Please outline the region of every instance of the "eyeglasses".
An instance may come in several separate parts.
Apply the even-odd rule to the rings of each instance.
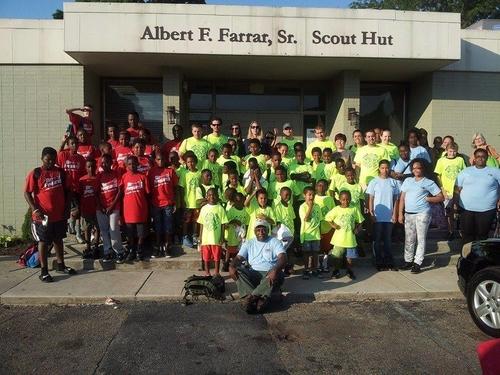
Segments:
[[[260,129],[260,126],[251,126],[252,129]]]
[[[292,128],[288,127],[286,128],[283,129],[285,130],[292,130]]]
[[[240,130],[240,128],[238,127],[233,127],[230,129],[234,131],[235,130]]]
[[[221,124],[219,123],[212,123],[211,126],[219,126],[220,128]]]

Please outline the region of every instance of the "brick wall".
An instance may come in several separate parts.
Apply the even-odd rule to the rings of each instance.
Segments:
[[[21,65],[1,65],[0,70],[0,163],[2,183],[0,185],[0,232],[4,232],[4,226],[13,226],[20,232],[23,219],[27,206],[23,196],[23,188],[27,172],[39,165],[41,149],[46,146],[59,147],[61,138],[68,123],[65,108],[83,105],[83,67],[74,65],[57,66]]]

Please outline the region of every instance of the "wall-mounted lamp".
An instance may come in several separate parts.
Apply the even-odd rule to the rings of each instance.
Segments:
[[[174,106],[167,106],[167,114],[168,124],[173,125],[175,125],[177,121],[177,116],[176,107]]]
[[[359,112],[354,108],[348,108],[348,120],[351,126],[358,128],[359,126]]]

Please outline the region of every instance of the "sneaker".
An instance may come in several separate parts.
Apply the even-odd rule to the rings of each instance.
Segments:
[[[192,248],[193,247],[197,247],[199,243],[199,240],[197,236],[193,236],[192,242],[193,244]]]
[[[395,266],[391,264],[390,264],[386,266],[387,268],[388,269],[392,271],[398,271],[398,268]]]
[[[321,272],[324,273],[330,273],[330,269],[329,267],[325,267],[321,269]]]
[[[126,257],[124,253],[121,253],[117,255],[116,259],[116,263],[118,264],[122,264],[126,261],[125,260]]]
[[[170,248],[168,248],[164,246],[163,249],[163,253],[164,257],[168,259],[168,258],[172,258],[171,252]]]
[[[321,269],[317,269],[313,271],[311,272],[313,272],[313,276],[317,277],[318,279],[322,279],[323,277],[322,272],[321,274]]]
[[[145,257],[143,252],[139,253],[138,251],[136,260],[141,261],[141,262],[145,260]]]
[[[421,272],[421,268],[419,264],[414,263],[412,268],[411,269],[411,273],[413,274],[417,274]]]
[[[304,271],[302,277],[303,280],[309,280],[310,278],[310,276],[311,272],[309,271]]]
[[[336,269],[332,271],[331,279],[332,278],[339,279],[341,277],[340,272],[340,271]]]
[[[151,259],[153,259],[157,258],[161,256],[161,247],[158,247],[154,249],[151,255]]]
[[[80,234],[76,234],[76,240],[78,244],[82,244],[86,242],[85,241],[81,236]]]
[[[112,253],[107,253],[109,254],[105,254],[103,258],[103,262],[105,263],[109,263],[113,261],[113,257],[114,258]]]
[[[410,270],[413,266],[413,262],[405,262],[403,266],[400,267],[401,270]]]
[[[376,268],[378,272],[385,271],[387,270],[387,267],[384,265],[376,265]]]
[[[93,259],[100,259],[101,257],[101,255],[98,247],[95,247],[93,250],[93,251],[92,255]]]
[[[126,261],[129,262],[134,261],[136,258],[136,252],[134,251],[130,251],[126,258]]]
[[[92,250],[88,249],[89,250],[85,250],[82,255],[82,259],[93,259],[93,255]]]
[[[355,280],[356,278],[356,277],[351,269],[348,269],[347,272],[348,277],[352,280]]]
[[[43,282],[48,283],[55,281],[54,280],[51,275],[47,273],[46,275],[39,275],[39,279]]]
[[[193,242],[190,238],[190,237],[186,235],[186,236],[183,237],[182,246],[192,248],[193,246]]]
[[[62,269],[58,269],[57,268],[56,273],[63,274],[71,275],[75,275],[77,274],[76,270],[70,267],[66,266],[61,270]]]

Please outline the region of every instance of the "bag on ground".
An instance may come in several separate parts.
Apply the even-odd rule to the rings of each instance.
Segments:
[[[39,254],[38,250],[37,245],[36,243],[33,243],[21,253],[17,262],[21,268],[22,267],[35,268],[40,266]]]
[[[223,277],[219,276],[200,276],[194,275],[185,280],[185,284],[183,289],[184,293],[183,302],[186,304],[192,303],[192,301],[197,299],[200,296],[204,296],[210,299],[225,300],[225,281]]]

